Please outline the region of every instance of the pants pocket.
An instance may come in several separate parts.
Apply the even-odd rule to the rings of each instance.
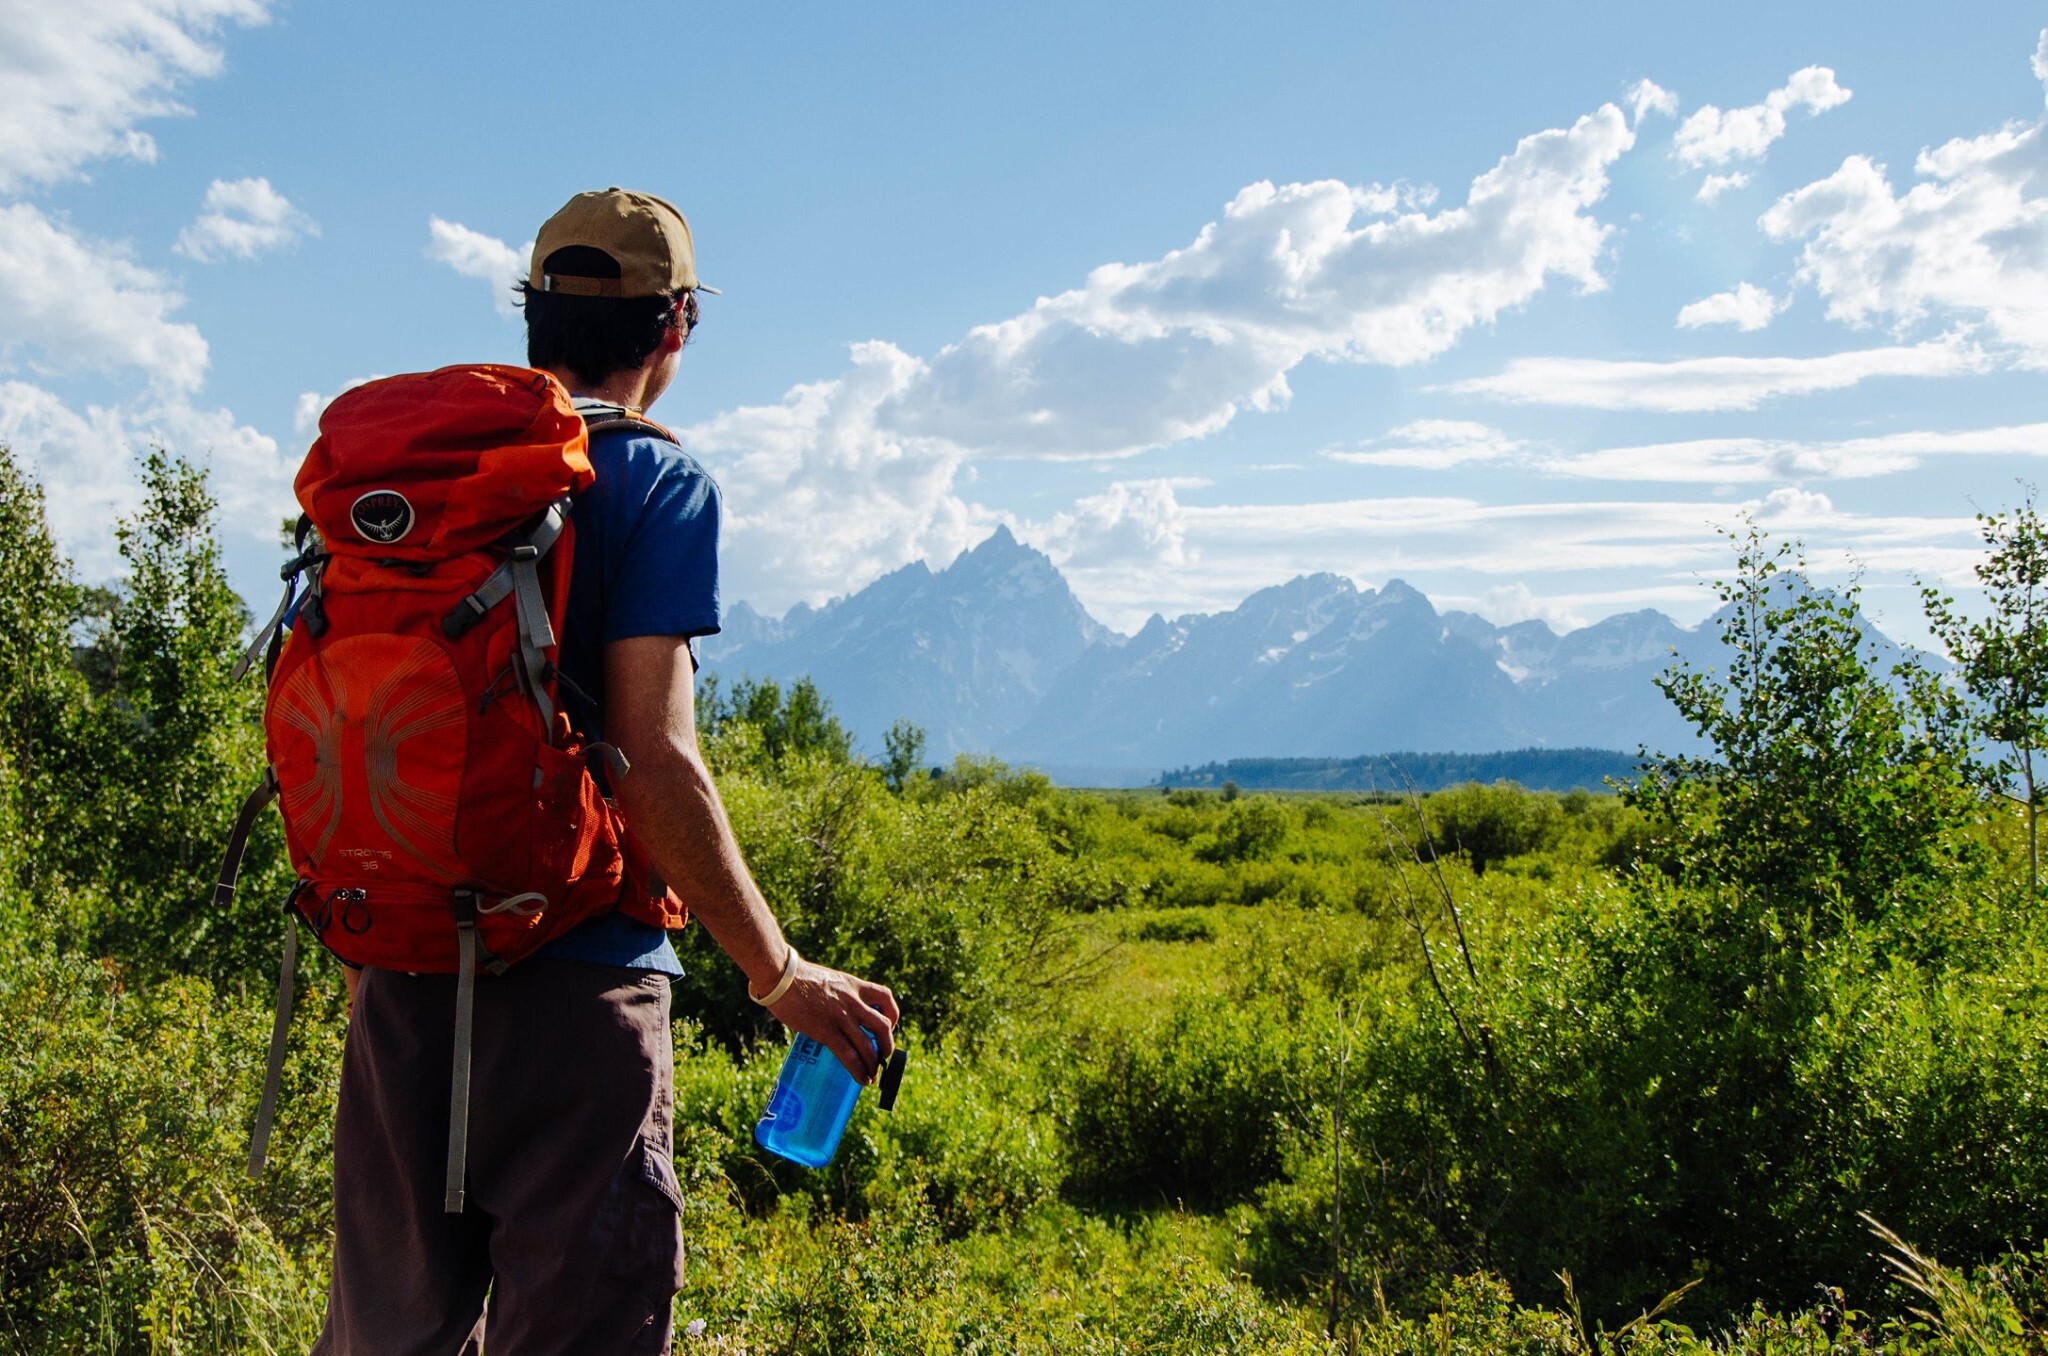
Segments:
[[[664,1303],[681,1287],[683,1258],[680,1231],[681,1193],[669,1155],[642,1135],[614,1185],[612,1202],[604,1213],[611,1226],[609,1244],[611,1278],[624,1289],[657,1303]]]

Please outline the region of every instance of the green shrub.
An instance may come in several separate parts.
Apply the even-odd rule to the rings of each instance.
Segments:
[[[1272,797],[1260,796],[1240,799],[1233,793],[1222,797],[1228,804],[1212,836],[1196,850],[1202,860],[1224,863],[1263,860],[1277,852],[1287,837],[1291,821],[1285,810]]]
[[[872,1092],[863,1094],[832,1164],[810,1171],[772,1156],[753,1142],[752,1128],[768,1101],[786,1046],[767,1042],[738,1062],[685,1023],[678,1028],[675,1116],[678,1172],[758,1213],[770,1210],[787,1197],[805,1197],[843,1218],[862,1219],[915,1197],[947,1238],[1004,1226],[1056,1193],[1064,1177],[1064,1153],[1047,1092],[1038,1085],[1038,1060],[1007,1051],[1003,1042],[970,1058],[956,1045],[923,1046],[910,1034],[905,1043],[910,1059],[896,1109],[882,1113]]]
[[[1182,909],[1150,913],[1137,920],[1126,934],[1134,940],[1170,943],[1209,942],[1215,939],[1214,925],[1203,911]]]
[[[1313,1114],[1330,1027],[1322,1013],[1294,1015],[1272,1000],[1248,1004],[1223,995],[1185,994],[1156,1023],[1110,1036],[1072,1072],[1075,1088],[1066,1130],[1076,1189],[1088,1198],[1129,1204],[1211,1206],[1246,1198],[1281,1169],[1281,1145],[1289,1127]]]
[[[0,953],[0,1330],[16,1334],[24,1352],[249,1349],[265,1341],[282,1348],[308,1345],[324,1308],[329,1127],[339,1042],[331,992],[313,994],[296,1025],[271,1162],[261,1182],[249,1183],[242,1170],[270,1025],[267,1003],[223,998],[199,979],[174,979],[134,988],[120,967],[16,945]]]
[[[1431,794],[1426,799],[1423,812],[1428,823],[1432,840],[1439,850],[1460,851],[1479,875],[1500,861],[1551,848],[1561,840],[1567,819],[1554,796],[1526,792],[1510,781],[1488,785],[1473,783]]]
[[[1030,809],[1000,783],[981,784],[935,796],[889,794],[873,769],[834,757],[791,754],[773,769],[724,775],[722,793],[753,874],[793,943],[809,957],[890,985],[897,993],[905,1021],[928,1033],[975,1030],[1002,1012],[1025,1014],[1060,986],[1073,965],[1074,911],[1096,907],[1117,889],[1098,868],[1058,851]],[[734,1049],[774,1034],[774,1023],[744,996],[744,975],[695,927],[676,936],[686,975],[676,988],[677,1008]]]

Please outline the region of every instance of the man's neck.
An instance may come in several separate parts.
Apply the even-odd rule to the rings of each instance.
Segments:
[[[594,385],[582,382],[568,371],[558,368],[549,370],[563,385],[573,397],[585,397],[615,405],[637,414],[645,410],[649,375],[643,369],[614,373],[603,382]]]

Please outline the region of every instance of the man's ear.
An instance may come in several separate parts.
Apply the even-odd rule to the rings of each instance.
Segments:
[[[684,329],[679,325],[672,325],[664,328],[656,351],[658,356],[665,356],[679,351],[684,344],[686,336]]]

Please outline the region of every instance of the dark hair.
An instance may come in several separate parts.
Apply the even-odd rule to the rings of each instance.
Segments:
[[[675,297],[607,298],[543,292],[522,281],[517,287],[526,320],[528,366],[545,369],[565,369],[586,385],[596,386],[617,372],[638,367],[661,343],[665,333],[677,325]],[[544,272],[567,277],[618,278],[621,270],[615,260],[601,250],[585,246],[569,246],[551,253],[543,263]],[[694,323],[695,309],[693,297],[684,308],[688,323]]]

